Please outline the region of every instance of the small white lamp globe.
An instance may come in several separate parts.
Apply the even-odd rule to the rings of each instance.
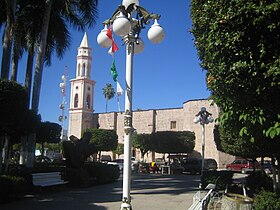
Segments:
[[[98,34],[97,38],[97,42],[100,46],[104,48],[108,48],[112,45],[112,41],[110,40],[106,34],[108,30],[107,25],[105,25],[103,30],[100,30],[102,31]]]
[[[128,34],[129,34],[131,27],[130,21],[124,16],[122,12],[120,12],[120,13],[117,17],[113,23],[113,30],[117,35],[122,37]]]
[[[134,43],[134,54],[138,54],[142,52],[143,52],[145,46],[144,43],[140,37],[138,40],[138,43]]]
[[[138,6],[139,6],[139,1],[137,0],[123,0],[122,2],[122,6],[123,4],[125,7],[125,9],[131,4],[133,3]]]
[[[211,115],[209,117],[208,115],[208,120],[211,124],[214,120],[214,119]]]
[[[61,77],[62,81],[66,81],[67,79],[66,75],[63,74]]]
[[[60,88],[63,89],[65,88],[65,83],[60,83]]]
[[[197,115],[194,119],[194,122],[196,125],[199,121],[200,123],[200,117],[198,116]]]
[[[151,42],[156,44],[162,42],[164,38],[165,34],[163,29],[158,23],[156,18],[154,23],[151,27],[148,32],[148,37]]]

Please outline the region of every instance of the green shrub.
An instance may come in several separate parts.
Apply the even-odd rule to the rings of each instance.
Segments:
[[[257,210],[279,210],[280,208],[280,195],[273,192],[264,191],[260,191],[260,193],[255,196],[254,201],[254,209]]]
[[[216,189],[221,190],[227,189],[226,188],[226,186],[232,184],[232,182],[233,172],[229,171],[205,171],[204,170],[203,175],[201,178],[202,186],[203,190],[208,184],[216,184]]]
[[[99,184],[103,184],[112,182],[118,179],[120,175],[119,167],[118,166],[94,162],[96,163],[87,163],[86,162],[85,167],[89,173],[90,177],[95,179],[96,183]]]
[[[259,192],[262,190],[269,191],[273,191],[273,181],[271,177],[270,177],[265,173],[261,171],[256,171],[256,172],[251,174],[247,177],[246,178],[246,184],[249,189],[249,192],[250,196],[254,196],[252,195]]]
[[[88,186],[92,184],[103,184],[112,182],[118,179],[120,175],[119,167],[114,165],[108,165],[108,164],[93,162],[95,163],[86,163],[83,168],[79,169],[73,168],[67,168],[66,173],[67,181],[69,181],[71,185],[77,187]]]
[[[0,202],[8,201],[8,200],[17,198],[21,197],[24,192],[25,192],[27,188],[27,184],[25,179],[23,177],[19,177],[3,175],[1,176],[0,177]]]

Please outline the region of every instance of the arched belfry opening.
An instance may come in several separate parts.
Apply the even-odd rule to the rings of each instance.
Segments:
[[[86,70],[86,65],[87,64],[83,63],[82,68],[82,75],[80,76],[85,76]]]
[[[75,95],[74,102],[74,108],[77,108],[78,106],[79,100],[77,92]]]
[[[89,94],[88,93],[86,100],[86,108],[89,109],[90,109],[91,105],[91,98]]]

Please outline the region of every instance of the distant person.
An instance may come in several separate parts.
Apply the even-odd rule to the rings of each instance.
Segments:
[[[152,161],[151,164],[150,168],[153,173],[158,173],[159,171],[159,169],[155,161]]]

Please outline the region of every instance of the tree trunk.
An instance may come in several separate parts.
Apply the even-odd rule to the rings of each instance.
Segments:
[[[141,155],[141,162],[144,162],[144,154],[145,156],[144,150],[140,149]]]
[[[5,168],[7,166],[8,158],[8,154],[9,140],[6,134],[4,137],[4,142],[3,157],[3,163],[5,164]]]
[[[34,165],[35,149],[35,143],[36,135],[35,133],[33,134],[28,135],[27,144],[27,153],[28,151],[27,156],[26,167],[28,168],[32,168]]]
[[[273,181],[273,189],[275,193],[277,190],[277,182],[276,175],[277,177],[276,172],[275,167],[276,169],[275,164],[275,158],[273,157],[271,157],[272,169],[272,173],[273,173],[272,177]]]
[[[16,0],[5,0],[6,6],[7,15],[6,22],[6,26],[4,31],[3,50],[2,54],[1,73],[1,78],[4,79],[8,79],[9,77],[10,64],[11,56],[12,41],[13,35],[13,29],[15,18],[15,14]]]
[[[36,59],[34,79],[32,97],[32,110],[34,110],[36,114],[38,113],[39,101],[42,78],[45,56],[46,46],[48,31],[49,23],[51,8],[52,0],[46,0],[45,3],[45,8],[44,15],[41,32],[40,35],[40,42],[38,47],[38,51]]]
[[[278,166],[277,164],[277,172],[279,173],[276,174],[277,178],[276,185],[276,190],[279,191],[280,187],[280,158],[277,156],[276,158]]]
[[[19,164],[23,165],[26,164],[27,150],[27,136],[22,136],[21,139],[20,153],[20,157]]]
[[[41,32],[40,35],[40,42],[38,47],[38,51],[36,59],[35,70],[33,87],[32,98],[32,110],[34,110],[36,114],[38,114],[39,100],[41,84],[42,78],[43,68],[45,57],[46,46],[48,31],[49,23],[51,8],[52,0],[46,0],[45,3],[45,8],[44,15]],[[27,167],[33,167],[34,162],[35,144],[36,138],[36,134],[31,134],[31,135],[28,142],[28,146],[29,150],[28,152]]]
[[[12,69],[11,80],[13,81],[17,81],[18,69],[19,53],[18,49],[16,49],[18,48],[14,46],[14,49],[12,61]]]
[[[5,145],[6,149],[5,147],[6,152],[5,157],[5,169],[4,174],[7,174],[9,170],[9,168],[11,157],[11,148],[12,150],[11,140],[9,136],[6,136],[5,139]]]
[[[0,136],[0,175],[2,172],[2,167],[3,157],[2,159],[3,155],[3,150],[4,136]]]
[[[44,142],[42,140],[41,147],[41,155],[43,158],[44,154],[44,149],[45,151],[44,146]]]
[[[34,47],[33,45],[30,51],[29,49],[28,55],[26,69],[25,82],[25,86],[27,90],[28,96],[28,107],[30,107],[31,90],[32,80],[33,61],[34,59]]]
[[[108,99],[106,99],[106,108],[105,106],[106,110],[106,114],[107,113],[108,101]]]

